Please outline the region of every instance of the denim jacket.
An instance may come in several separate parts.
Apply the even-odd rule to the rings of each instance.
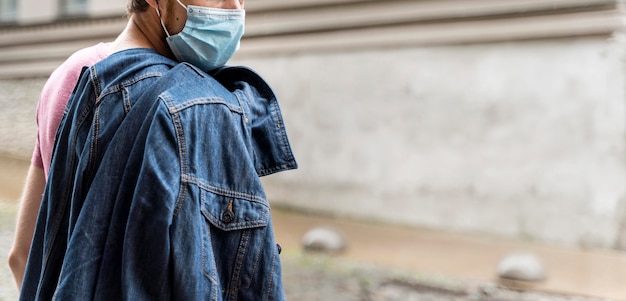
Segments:
[[[293,157],[276,97],[268,85],[254,71],[241,67],[227,67],[214,71],[211,76],[186,63],[178,64],[148,49],[132,49],[117,53],[85,70],[70,100],[58,132],[49,179],[46,185],[21,293],[21,300],[283,300],[280,262],[272,228],[270,207],[258,177],[298,167]]]

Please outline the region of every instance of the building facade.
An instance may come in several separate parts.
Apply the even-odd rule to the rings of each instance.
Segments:
[[[231,63],[249,65],[265,76],[273,85],[281,101],[293,147],[301,169],[264,179],[272,204],[331,215],[452,231],[522,238],[574,246],[626,249],[626,81],[623,1],[617,0],[416,0],[412,1],[328,0],[250,0],[246,2],[247,26],[241,49]],[[125,24],[124,1],[97,0],[78,1],[0,0],[0,95],[8,95],[14,101],[36,101],[38,90],[46,77],[71,51],[104,40],[112,40]]]

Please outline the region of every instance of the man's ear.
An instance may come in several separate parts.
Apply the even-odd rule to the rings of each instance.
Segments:
[[[153,9],[157,9],[159,0],[145,0],[147,4],[153,8]]]

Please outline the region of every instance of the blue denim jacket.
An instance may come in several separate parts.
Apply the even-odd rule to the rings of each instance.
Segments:
[[[276,97],[268,85],[254,71],[241,67],[227,67],[214,71],[211,76],[187,64],[178,64],[148,49],[132,49],[115,54],[84,71],[70,100],[58,132],[50,175],[43,198],[21,293],[20,300],[283,300],[280,262],[272,228],[270,210],[259,176],[296,168]]]

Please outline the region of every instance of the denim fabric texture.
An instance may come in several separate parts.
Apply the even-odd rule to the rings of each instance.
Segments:
[[[251,70],[243,67],[225,67],[214,71],[209,75],[188,64],[179,64],[148,49],[132,49],[117,53],[85,70],[71,98],[58,131],[49,179],[46,186],[19,300],[284,300],[278,251],[272,229],[270,208],[259,177],[298,167],[293,157],[276,97],[264,80]]]

